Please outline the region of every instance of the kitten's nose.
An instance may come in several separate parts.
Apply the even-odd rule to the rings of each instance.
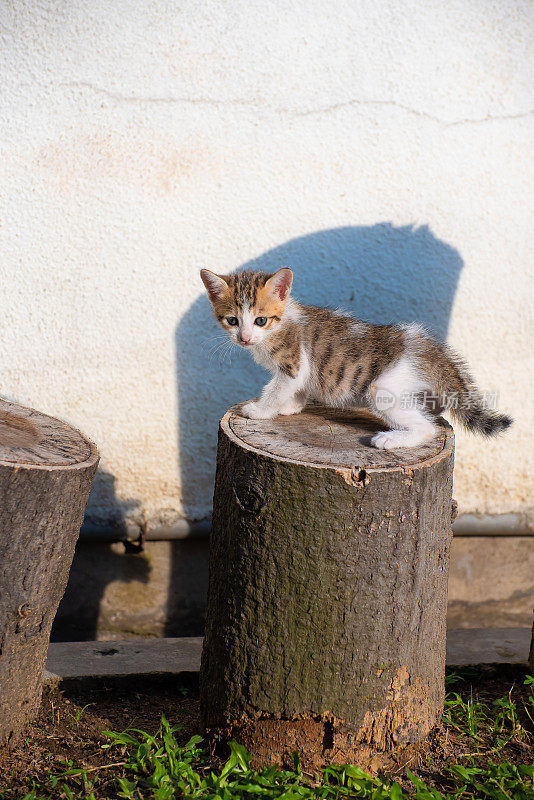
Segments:
[[[239,335],[239,339],[242,343],[246,344],[250,343],[251,339],[251,334],[241,331]]]

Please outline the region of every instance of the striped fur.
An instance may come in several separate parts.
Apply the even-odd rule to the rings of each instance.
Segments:
[[[372,441],[375,446],[387,448],[418,445],[436,434],[435,416],[449,406],[454,417],[472,431],[491,436],[504,430],[512,423],[511,417],[486,410],[465,364],[444,344],[438,341],[417,325],[374,325],[358,320],[343,312],[299,304],[290,298],[292,271],[284,267],[276,273],[242,272],[227,276],[219,276],[206,270],[201,273],[216,317],[235,343],[250,348],[255,359],[274,373],[260,400],[243,406],[244,416],[266,418],[281,414],[298,413],[308,400],[315,400],[329,406],[348,407],[365,403],[388,424],[390,430],[377,434]]]

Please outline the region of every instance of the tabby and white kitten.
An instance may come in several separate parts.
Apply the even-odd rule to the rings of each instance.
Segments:
[[[471,431],[493,436],[513,424],[511,417],[486,410],[481,397],[463,362],[444,344],[433,338],[419,325],[375,325],[357,320],[344,313],[300,304],[290,297],[293,274],[289,268],[282,268],[273,274],[247,271],[225,276],[203,269],[200,273],[217,319],[235,343],[250,350],[255,360],[273,373],[273,379],[265,386],[260,400],[244,404],[240,412],[250,419],[264,419],[301,412],[308,400],[316,400],[327,406],[343,408],[364,404],[390,428],[375,434],[370,441],[375,447],[385,449],[417,446],[434,437],[437,431],[435,417],[447,406],[453,415]]]

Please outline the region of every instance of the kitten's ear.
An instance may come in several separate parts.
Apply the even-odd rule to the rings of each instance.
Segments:
[[[211,301],[216,300],[222,296],[228,290],[228,285],[223,277],[216,274],[206,269],[201,269],[200,275]]]
[[[266,281],[265,286],[269,293],[275,296],[282,301],[286,300],[289,295],[292,286],[293,274],[291,269],[285,267],[280,269]]]

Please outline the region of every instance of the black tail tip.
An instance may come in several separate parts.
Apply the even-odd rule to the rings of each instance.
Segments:
[[[500,415],[500,418],[501,430],[505,430],[509,428],[513,423],[514,421],[512,417],[508,415]]]
[[[513,424],[513,420],[509,415],[497,413],[485,410],[480,406],[470,409],[466,411],[463,421],[466,427],[473,432],[486,436],[495,436],[509,428]]]
[[[482,424],[482,431],[485,435],[490,436],[496,435],[508,429],[513,423],[513,418],[508,415],[502,414],[496,414],[485,418]]]

